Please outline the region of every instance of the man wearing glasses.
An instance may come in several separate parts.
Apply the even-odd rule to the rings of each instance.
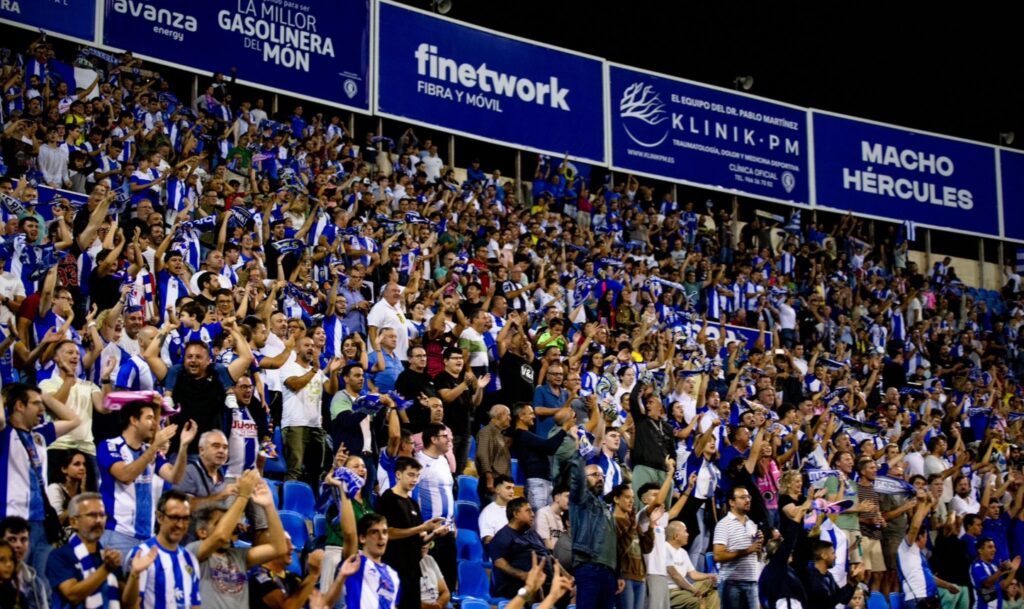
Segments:
[[[604,485],[603,473],[598,465],[586,465],[578,450],[570,461],[571,482],[569,493],[574,574],[577,587],[576,606],[594,609],[610,609],[613,605],[615,596],[625,588],[625,580],[616,577],[617,559],[616,528],[610,511],[602,498]]]
[[[713,547],[714,560],[719,564],[719,597],[723,606],[732,609],[757,609],[759,605],[757,584],[759,575],[758,555],[763,546],[764,537],[753,521],[748,518],[751,502],[751,496],[747,489],[737,485],[731,489],[728,501],[731,510],[717,525],[714,532]]]
[[[122,598],[122,609],[155,609],[159,607],[191,607],[195,609],[201,606],[199,577],[200,573],[199,561],[193,553],[180,544],[188,531],[191,514],[188,496],[179,491],[171,490],[161,496],[156,507],[157,521],[160,526],[157,535],[142,543],[130,552],[126,562],[132,566]]]
[[[97,493],[82,493],[71,499],[68,508],[69,522],[74,533],[68,543],[56,549],[50,554],[47,564],[46,577],[55,587],[57,607],[82,607],[89,606],[108,607],[120,600],[119,577],[123,554],[117,550],[104,548],[100,542],[107,519],[101,495]]]

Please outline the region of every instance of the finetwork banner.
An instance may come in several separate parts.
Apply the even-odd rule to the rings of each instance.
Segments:
[[[381,1],[378,12],[377,95],[377,114],[415,121],[461,134],[561,156],[567,151],[573,157],[604,164],[603,65],[601,60],[483,30],[412,9]]]
[[[926,225],[995,236],[999,236],[999,226],[994,147],[815,111],[812,116],[813,124],[816,203],[821,206],[899,220],[909,220]]]
[[[92,41],[95,36],[95,0],[0,0],[0,18],[20,23],[46,31]]]
[[[235,66],[238,79],[364,111],[369,111],[370,0],[105,0],[104,44],[204,71],[227,73]]]
[[[1004,237],[1024,241],[1024,153],[1003,149],[999,149],[1000,159],[1002,190],[1002,205]]]
[[[807,155],[806,110],[674,78],[609,64],[610,115],[612,147],[612,165],[616,168],[716,188],[741,191],[755,196],[805,204],[809,202]]]

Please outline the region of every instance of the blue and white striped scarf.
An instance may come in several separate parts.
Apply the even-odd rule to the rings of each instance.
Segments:
[[[85,599],[83,604],[86,609],[97,609],[104,607],[111,609],[120,609],[119,597],[119,586],[117,578],[113,573],[108,573],[105,583]],[[80,573],[82,581],[86,579],[102,565],[97,563],[94,557],[76,533],[72,535],[68,543],[73,550],[77,563],[77,568]]]

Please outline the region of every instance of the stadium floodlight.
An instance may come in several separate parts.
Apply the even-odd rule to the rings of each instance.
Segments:
[[[453,4],[453,0],[431,0],[431,6],[434,11],[438,13],[443,15],[447,14],[451,11]]]
[[[749,91],[753,87],[754,83],[754,76],[740,76],[736,77],[733,81],[734,87],[737,91],[741,89],[745,91]]]
[[[1012,145],[1015,140],[1015,133],[1011,131],[1007,132],[1001,132],[999,135],[999,143],[1007,146]]]

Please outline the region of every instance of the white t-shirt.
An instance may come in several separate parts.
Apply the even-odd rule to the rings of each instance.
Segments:
[[[280,354],[285,348],[284,342],[276,335],[268,332],[268,336],[264,345],[260,350],[260,354],[264,357],[274,357]],[[280,369],[276,370],[266,370],[262,372],[266,383],[267,389],[280,392],[282,389],[280,378]]]
[[[941,473],[953,465],[947,459],[938,457],[930,454],[924,458],[924,475],[928,476]],[[943,484],[943,491],[939,502],[946,503],[950,502],[953,497],[953,487],[952,476],[946,478]]]
[[[911,451],[904,456],[904,460],[907,465],[907,469],[905,473],[907,478],[917,475],[925,476],[924,457],[919,451]]]
[[[93,408],[92,395],[102,390],[92,382],[78,379],[71,389],[65,404],[75,412],[81,420],[81,424],[70,432],[60,437],[50,445],[51,448],[68,449],[76,449],[93,456],[97,455],[92,430]],[[42,382],[39,386],[43,393],[54,394],[58,392],[64,383],[59,374],[55,373],[52,377]]]
[[[17,297],[25,297],[26,293],[23,283],[20,278],[10,271],[0,273],[0,295],[9,299],[13,299]],[[7,306],[0,305],[0,323],[8,325],[15,322],[15,316]]]
[[[906,599],[923,599],[927,597],[927,585],[924,576],[921,563],[922,559],[921,551],[917,544],[909,544],[904,537],[898,548],[897,555],[900,568],[902,590]]]
[[[958,496],[954,496],[950,503],[950,507],[957,515],[976,514],[980,513],[980,504],[973,496],[969,495],[965,499]]]
[[[310,367],[303,366],[296,361],[285,364],[280,370],[280,375],[282,391],[282,427],[321,427],[322,422],[321,411],[321,402],[324,385],[328,382],[328,378],[319,369],[307,385],[295,393],[286,386],[284,381],[292,377],[300,377],[309,372]]]
[[[420,590],[420,597],[422,602],[436,602],[439,597],[439,582],[443,580],[443,575],[439,567],[434,558],[428,554],[421,559],[420,566],[421,571]]]
[[[506,510],[506,506],[500,506],[495,502],[491,502],[481,511],[478,520],[478,526],[481,539],[485,540],[489,537],[493,537],[499,530],[508,524],[508,520]]]
[[[779,316],[779,324],[780,328],[790,330],[795,329],[796,325],[796,312],[792,307],[785,303],[781,303],[778,308]]]
[[[664,555],[664,562],[666,566],[666,575],[668,566],[674,567],[678,574],[686,578],[690,572],[695,570],[687,551],[683,548],[673,548],[670,544],[665,544]],[[668,579],[668,589],[671,590],[680,588],[670,576]]]
[[[671,549],[667,543],[665,535],[665,530],[669,521],[667,513],[663,513],[654,526],[654,543],[652,551],[644,556],[648,574],[653,575],[659,575],[663,576],[667,575],[666,563],[667,549]],[[651,521],[647,516],[646,511],[642,511],[638,516],[641,532],[646,532],[651,525]]]
[[[421,159],[425,166],[424,172],[429,181],[434,182],[440,178],[440,172],[443,166],[443,160],[438,156],[432,156],[428,155]]]
[[[397,343],[395,349],[395,354],[403,363],[409,359],[407,354],[409,338],[405,323],[406,317],[399,307],[390,305],[387,301],[382,299],[373,306],[367,315],[367,325],[377,328],[379,333],[383,328],[391,328],[395,330],[397,337]]]

